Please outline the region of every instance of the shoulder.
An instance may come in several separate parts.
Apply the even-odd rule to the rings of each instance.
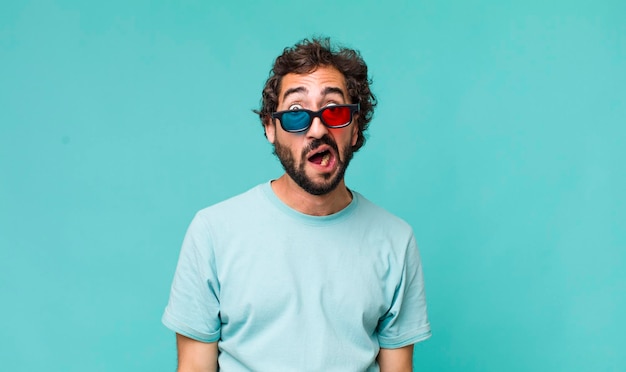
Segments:
[[[412,235],[413,231],[412,227],[403,219],[372,202],[361,194],[352,190],[354,196],[358,202],[358,217],[364,219],[364,222],[381,227],[386,230],[390,230],[395,233],[404,232]]]
[[[240,214],[245,213],[259,204],[264,202],[264,194],[262,189],[265,184],[260,184],[244,192],[212,205],[199,210],[196,215],[197,218],[210,218],[213,216],[218,216],[222,217],[235,214]]]
[[[242,193],[197,211],[189,226],[189,232],[193,233],[210,231],[217,232],[233,225],[245,225],[250,218],[255,218],[256,211],[265,210],[267,201],[263,191],[263,183],[250,189]]]

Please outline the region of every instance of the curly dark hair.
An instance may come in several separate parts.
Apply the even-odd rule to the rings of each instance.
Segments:
[[[363,133],[367,128],[372,118],[377,101],[370,89],[371,80],[368,76],[368,70],[366,64],[358,51],[343,47],[336,47],[332,45],[328,37],[321,38],[305,39],[292,46],[285,48],[282,54],[275,61],[263,90],[260,110],[253,110],[259,116],[263,124],[268,124],[272,113],[276,111],[278,103],[278,97],[281,87],[282,78],[289,73],[303,74],[311,72],[321,66],[330,66],[335,68],[344,75],[351,103],[360,103],[360,111],[357,118],[358,130],[357,142],[352,149],[356,153],[366,141]]]

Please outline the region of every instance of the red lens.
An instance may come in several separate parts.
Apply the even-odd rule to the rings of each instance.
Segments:
[[[329,126],[340,126],[349,123],[351,118],[350,107],[336,107],[330,106],[325,108],[321,114],[323,121]]]

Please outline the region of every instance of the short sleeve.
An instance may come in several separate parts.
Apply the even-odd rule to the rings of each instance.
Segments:
[[[174,332],[202,342],[214,342],[220,339],[221,322],[219,316],[219,283],[217,279],[215,264],[215,258],[208,224],[199,212],[194,218],[187,231],[181,250],[170,294],[169,301],[162,318],[163,324]]]
[[[380,320],[378,326],[378,339],[380,347],[392,349],[410,345],[425,340],[431,336],[430,324],[428,320],[422,266],[417,245],[412,234],[404,256],[403,267],[399,282],[396,286],[391,306],[385,315]]]

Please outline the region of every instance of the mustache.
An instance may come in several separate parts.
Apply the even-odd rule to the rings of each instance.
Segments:
[[[316,149],[322,145],[327,145],[331,147],[335,150],[336,153],[340,153],[338,147],[336,143],[333,139],[326,135],[322,136],[324,137],[313,139],[302,151],[302,156],[305,157],[307,153],[308,153]]]

